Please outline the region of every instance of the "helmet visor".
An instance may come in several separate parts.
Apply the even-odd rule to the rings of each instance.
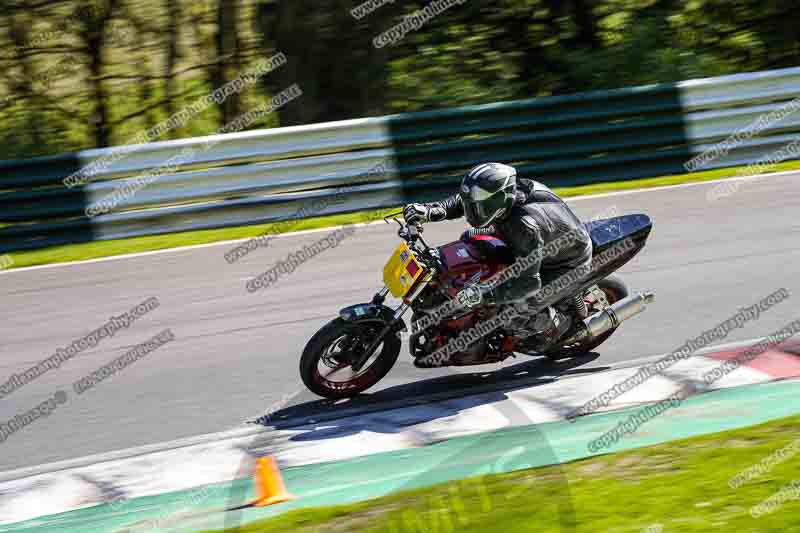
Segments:
[[[474,187],[468,192],[462,189],[460,193],[466,216],[468,223],[474,227],[482,227],[491,223],[506,205],[506,195],[504,191],[500,190],[494,193],[489,193],[477,187]]]

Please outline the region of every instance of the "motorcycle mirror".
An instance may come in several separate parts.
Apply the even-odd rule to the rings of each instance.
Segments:
[[[399,223],[398,224],[402,226],[402,223],[397,219],[398,215],[402,215],[403,214],[402,210],[397,212],[388,214],[382,219],[388,224],[390,219],[395,221]]]

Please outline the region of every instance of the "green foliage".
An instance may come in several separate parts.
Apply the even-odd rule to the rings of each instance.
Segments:
[[[429,2],[388,3],[358,21],[350,15],[348,3],[335,0],[242,0],[238,2],[173,0],[93,0],[88,11],[81,0],[56,0],[32,11],[17,6],[0,13],[0,61],[7,75],[0,83],[0,158],[35,156],[94,147],[106,128],[108,144],[120,144],[218,86],[231,74],[277,51],[286,51],[290,64],[265,78],[257,88],[248,89],[233,107],[214,106],[167,136],[173,138],[210,134],[222,125],[224,113],[247,111],[294,82],[304,90],[302,100],[252,126],[256,128],[421,110],[711,76],[794,65],[800,51],[799,4],[777,0],[689,0],[495,0],[455,5],[406,35],[398,44],[375,51],[371,40]],[[237,37],[222,48],[220,16],[228,6],[241,6],[226,16],[238,19]],[[102,59],[99,77],[91,67],[93,57]]]
[[[513,75],[513,65],[509,58],[490,48],[487,38],[490,28],[483,26],[485,33],[463,24],[454,24],[443,29],[446,37],[440,44],[422,42],[418,48],[418,53],[399,57],[391,61],[390,86],[392,93],[387,107],[393,112],[410,112],[426,109],[448,107],[455,105],[478,104],[513,99],[519,92],[518,82]]]

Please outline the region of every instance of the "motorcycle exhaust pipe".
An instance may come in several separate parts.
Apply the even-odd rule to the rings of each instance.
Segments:
[[[655,295],[650,292],[633,294],[611,305],[606,309],[583,320],[583,328],[564,344],[569,344],[597,337],[617,327],[623,322],[644,311],[647,305],[651,303],[655,300]]]

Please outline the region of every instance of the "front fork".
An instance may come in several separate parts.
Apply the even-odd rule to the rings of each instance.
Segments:
[[[393,318],[386,325],[376,338],[367,348],[364,352],[352,365],[353,370],[358,372],[369,359],[371,355],[381,342],[385,336],[395,329],[397,323],[429,284],[434,279],[434,272],[427,273],[410,294],[403,298],[402,304],[394,310]],[[389,292],[388,287],[384,286],[385,287],[373,296],[372,303],[378,305],[382,305]]]

